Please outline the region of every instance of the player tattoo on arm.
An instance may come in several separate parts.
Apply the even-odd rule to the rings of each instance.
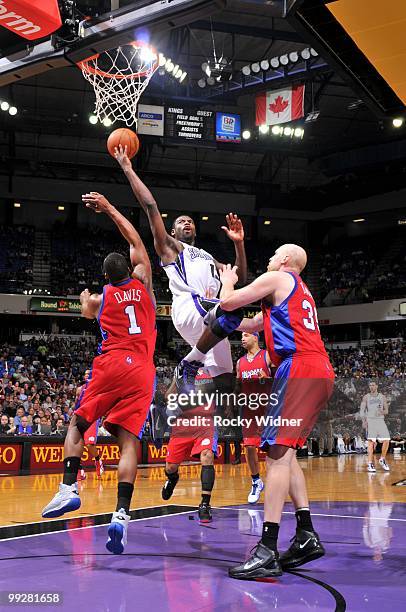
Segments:
[[[173,261],[182,249],[181,244],[175,239],[167,233],[162,217],[155,199],[150,191],[137,175],[133,169],[131,161],[127,155],[127,150],[120,145],[118,149],[115,149],[115,157],[122,169],[130,185],[135,196],[141,207],[148,217],[150,227],[153,235],[155,248],[157,253],[162,260],[164,264]]]

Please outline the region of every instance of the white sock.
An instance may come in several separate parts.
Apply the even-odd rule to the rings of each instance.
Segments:
[[[185,360],[189,362],[194,361],[198,361],[204,363],[206,358],[206,354],[198,350],[195,346],[184,358],[183,360]]]

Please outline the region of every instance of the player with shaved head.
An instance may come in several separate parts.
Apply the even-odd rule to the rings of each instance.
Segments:
[[[267,452],[267,473],[265,487],[263,535],[250,558],[245,562],[228,570],[231,577],[241,579],[253,579],[280,576],[283,570],[294,568],[324,555],[324,549],[317,534],[313,528],[304,476],[296,457],[296,450],[304,445],[320,411],[325,407],[332,392],[334,373],[320,335],[314,298],[300,276],[307,262],[307,255],[302,247],[292,244],[285,244],[277,249],[269,261],[268,271],[242,289],[234,290],[237,279],[234,268],[228,265],[220,274],[223,285],[221,295],[221,308],[227,312],[262,299],[262,312],[252,319],[244,319],[239,329],[250,332],[264,330],[267,351],[273,363],[278,366],[272,388],[272,396],[268,408],[269,421],[264,426],[261,439],[261,448]],[[285,500],[288,492],[295,506],[297,524],[296,535],[288,551],[279,557],[277,546],[279,527]]]

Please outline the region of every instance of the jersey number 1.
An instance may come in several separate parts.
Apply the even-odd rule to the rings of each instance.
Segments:
[[[138,334],[140,334],[142,330],[141,329],[137,324],[136,316],[135,311],[135,307],[132,305],[128,305],[124,310],[124,311],[127,315],[128,316],[130,325],[128,329],[128,333],[131,335]]]

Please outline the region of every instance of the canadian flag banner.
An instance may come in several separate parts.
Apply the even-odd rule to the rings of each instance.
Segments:
[[[289,122],[300,118],[304,116],[304,97],[305,85],[292,85],[285,88],[274,91],[263,92],[257,95],[256,100],[256,125],[274,125]]]

